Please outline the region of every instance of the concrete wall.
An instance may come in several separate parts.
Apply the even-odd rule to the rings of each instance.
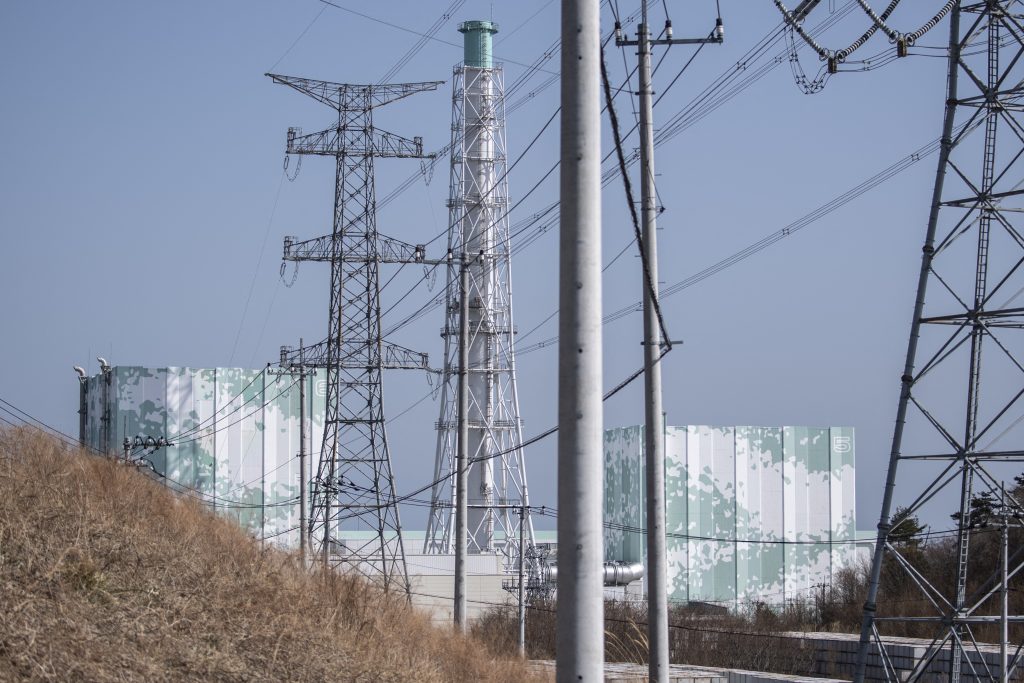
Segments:
[[[784,635],[800,639],[804,647],[814,648],[814,669],[811,673],[815,675],[852,679],[854,674],[859,635],[840,633],[788,633]],[[884,637],[887,652],[896,671],[896,680],[906,680],[917,664],[927,653],[931,641],[922,639]],[[989,671],[998,680],[1000,667],[999,646],[981,643],[976,650],[969,642],[967,657],[972,665],[964,664],[961,674],[962,681],[989,680]],[[948,644],[932,661],[919,681],[923,683],[944,683],[948,681],[950,666],[950,654]],[[872,645],[866,671],[866,681],[887,681],[883,664],[876,647]],[[1024,669],[1019,667],[1010,680],[1024,682]],[[1013,644],[1010,649],[1011,661],[1018,644]]]
[[[453,623],[454,578],[454,555],[439,555],[407,554],[406,559],[414,606],[429,613],[435,623],[449,625]],[[471,621],[478,618],[486,611],[497,605],[516,604],[517,595],[503,589],[503,583],[513,577],[502,573],[502,555],[467,555],[466,580],[467,618]]]

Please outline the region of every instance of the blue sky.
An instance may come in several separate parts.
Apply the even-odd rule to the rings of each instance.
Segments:
[[[260,366],[276,358],[279,345],[322,339],[326,329],[327,268],[305,263],[290,289],[279,278],[281,238],[329,233],[334,169],[323,159],[306,158],[294,183],[283,176],[285,131],[293,125],[314,131],[329,121],[329,110],[265,78],[267,70],[343,82],[376,82],[417,38],[384,22],[420,31],[436,22],[446,3],[337,1],[338,5],[378,18],[378,23],[314,0],[227,0],[167,3],[8,0],[0,6],[0,126],[6,164],[0,165],[0,218],[5,246],[0,278],[4,316],[0,396],[67,433],[76,432],[77,386],[71,365],[96,369],[95,355],[119,365]],[[936,159],[932,156],[810,227],[664,301],[668,330],[684,343],[664,360],[665,407],[670,424],[849,425],[857,429],[859,526],[875,526]],[[873,70],[838,74],[815,96],[796,87],[788,60],[656,151],[663,212],[660,218],[661,280],[669,286],[790,223],[939,136],[946,64],[937,56],[948,32],[945,23],[922,40],[918,55]],[[502,26],[494,49],[510,84],[558,38],[558,3],[545,0],[494,3],[468,0],[437,35],[458,46],[457,22],[490,17]],[[705,48],[654,110],[656,121],[665,122],[781,21],[770,0],[722,0],[727,43]],[[449,140],[451,67],[461,59],[461,48],[431,40],[394,79],[450,81],[436,91],[382,109],[376,123],[436,150]],[[557,291],[557,242],[552,229],[519,255],[513,265],[515,315],[520,332],[528,332],[552,313]],[[409,242],[421,242],[445,229],[448,162],[442,159],[429,182],[422,178],[377,216],[380,231]],[[389,425],[399,493],[430,480],[437,405],[428,399]],[[519,358],[521,408],[528,437],[554,424],[556,350],[551,346]],[[606,386],[615,384],[641,364],[641,316],[632,315],[606,328]],[[508,121],[508,145],[515,160],[555,110],[558,85],[537,91]],[[557,161],[557,125],[551,125],[509,177],[513,203]],[[605,310],[615,310],[640,298],[639,264],[632,249],[605,272]],[[621,183],[615,182],[604,192],[606,261],[628,243],[631,235]],[[527,452],[533,502],[554,504],[554,438]],[[705,34],[714,25],[715,2],[668,2],[676,36]],[[430,391],[425,376],[389,375],[385,390],[387,413],[396,415]],[[441,357],[440,311],[395,335],[395,342]],[[607,403],[608,427],[643,421],[640,381]],[[511,215],[513,225],[557,199],[556,172]],[[378,162],[378,197],[418,168],[414,160]],[[864,14],[852,13],[822,39],[834,46],[849,43],[867,27]],[[670,50],[655,78],[659,95],[693,53],[692,48]],[[392,313],[395,321],[441,291],[439,282],[431,292],[422,285]],[[389,287],[393,301],[422,278],[410,267]],[[624,79],[623,57],[613,48],[607,56],[613,82]],[[616,104],[623,122],[633,121],[634,108],[625,95]],[[519,345],[555,334],[553,319]],[[890,47],[877,37],[863,52],[872,55]],[[811,22],[826,18],[837,2],[823,3]],[[421,528],[420,510],[408,511],[405,524]],[[894,20],[917,25],[920,7]],[[801,62],[813,74],[820,65],[804,50]],[[521,92],[537,90],[548,74],[540,73]],[[664,20],[660,3],[652,7],[655,28]],[[557,72],[557,54],[541,68]],[[637,4],[618,1],[624,15]]]

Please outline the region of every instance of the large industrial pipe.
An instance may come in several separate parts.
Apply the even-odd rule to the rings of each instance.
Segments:
[[[604,562],[603,569],[603,586],[625,586],[644,577],[644,566],[641,562],[629,563],[620,561]],[[544,570],[545,574],[544,580],[549,583],[557,583],[557,564],[547,564]]]

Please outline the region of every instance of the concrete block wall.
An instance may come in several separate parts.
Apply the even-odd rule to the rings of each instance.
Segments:
[[[850,679],[854,676],[859,639],[858,634],[818,633],[793,633],[785,634],[801,639],[806,646],[814,649],[814,672],[808,672],[816,675]],[[922,639],[900,638],[884,638],[890,662],[896,670],[899,680],[906,680],[917,664],[928,652],[930,641]],[[964,681],[989,680],[989,673],[998,680],[1000,661],[999,646],[989,644],[981,644],[976,651],[972,647],[966,654],[972,666],[964,665],[961,676]],[[946,683],[950,668],[950,654],[948,644],[933,660],[920,680],[924,683]],[[883,682],[887,680],[882,660],[877,648],[873,645],[865,674],[866,680]],[[1024,682],[1024,671],[1019,668],[1011,680]]]

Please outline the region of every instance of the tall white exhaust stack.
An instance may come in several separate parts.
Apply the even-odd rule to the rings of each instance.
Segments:
[[[463,253],[469,262],[468,303],[468,503],[468,553],[501,553],[508,571],[515,569],[520,551],[517,507],[528,504],[515,368],[508,214],[509,210],[503,69],[492,57],[492,38],[499,26],[491,21],[466,21],[458,27],[464,38],[464,62],[454,68],[450,190],[449,248],[453,256],[448,268],[446,295],[445,354],[435,466],[435,479],[424,553],[452,553],[455,545],[454,486],[458,440],[457,403],[459,314],[460,310],[459,264]],[[523,542],[528,548],[533,542],[533,527],[527,510]]]

